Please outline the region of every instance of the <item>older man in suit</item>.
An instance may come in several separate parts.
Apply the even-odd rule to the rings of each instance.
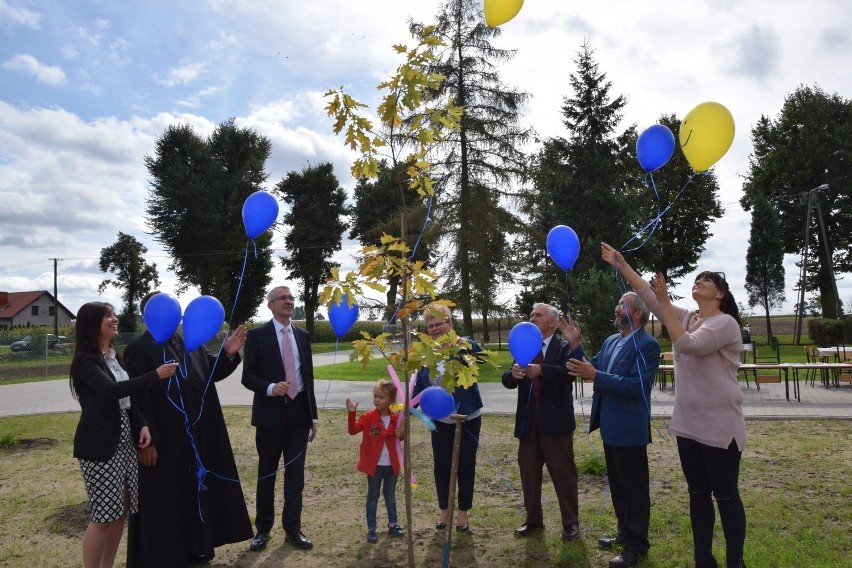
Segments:
[[[640,558],[645,556],[650,546],[648,539],[650,512],[649,476],[647,446],[651,442],[650,426],[650,397],[652,385],[660,360],[660,346],[652,336],[646,333],[644,328],[649,312],[643,301],[632,291],[622,296],[615,310],[615,325],[621,330],[605,340],[599,353],[590,362],[582,356],[570,358],[565,366],[571,375],[593,381],[593,397],[590,418],[590,432],[600,427],[611,494],[619,530],[614,538],[602,537],[598,542],[603,548],[612,548],[614,544],[624,544],[624,550],[608,562],[611,568],[637,567]],[[575,352],[581,351],[579,330],[576,326],[571,345]],[[568,323],[561,319],[559,323],[563,330],[568,330]]]
[[[514,434],[519,440],[518,458],[526,513],[525,523],[516,530],[517,536],[526,536],[544,528],[541,495],[544,464],[548,469],[558,498],[561,514],[563,540],[574,540],[580,537],[578,510],[578,476],[573,453],[573,433],[576,427],[572,395],[573,381],[564,365],[570,357],[580,355],[572,352],[566,340],[554,334],[559,314],[555,307],[540,303],[534,305],[529,321],[540,329],[543,340],[542,351],[530,364],[523,368],[516,363],[502,375],[502,383],[506,388],[519,390]]]
[[[304,467],[307,444],[316,437],[318,415],[314,391],[314,383],[310,335],[304,330],[292,325],[291,320],[294,310],[294,297],[286,285],[272,288],[267,295],[268,306],[273,316],[272,320],[263,326],[249,331],[245,344],[242,384],[254,392],[251,423],[256,429],[256,448],[259,455],[255,526],[258,534],[251,541],[250,550],[261,551],[267,546],[270,531],[274,523],[274,490],[276,475],[282,455],[284,463],[284,501],[282,524],[286,535],[285,540],[300,549],[309,549],[314,546],[301,530],[302,495],[304,486]]]

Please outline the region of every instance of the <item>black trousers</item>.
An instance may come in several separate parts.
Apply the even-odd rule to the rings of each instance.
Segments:
[[[735,568],[741,567],[746,533],[746,515],[738,489],[738,479],[741,456],[734,439],[727,449],[715,448],[696,441],[678,436],[677,441],[680,460],[688,486],[690,514],[694,543],[694,557],[697,564],[716,565],[712,552],[712,545],[715,517],[713,496],[718,507],[726,544],[726,567]]]
[[[282,518],[282,526],[286,532],[297,534],[301,527],[302,497],[304,486],[304,475],[305,455],[310,431],[311,419],[306,395],[302,394],[287,405],[279,421],[272,428],[256,428],[256,448],[259,456],[256,498],[256,518],[255,525],[258,532],[269,532],[274,524],[274,494],[276,475],[282,455],[284,462],[284,504]]]
[[[475,476],[476,456],[481,425],[481,416],[471,420],[463,422],[457,478],[458,489],[457,496],[458,510],[467,511],[472,508]],[[448,424],[436,421],[435,424],[437,428],[431,435],[434,465],[434,475],[440,510],[448,509],[450,481],[455,429],[455,424]]]
[[[618,531],[625,544],[625,549],[640,554],[646,553],[650,546],[648,539],[650,513],[649,470],[646,446],[618,446],[603,444],[611,496],[618,523]]]

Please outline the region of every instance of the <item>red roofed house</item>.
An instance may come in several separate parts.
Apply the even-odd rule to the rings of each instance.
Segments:
[[[54,310],[58,308],[58,326],[71,324],[76,316],[60,303],[57,303],[52,294],[46,291],[10,292],[0,291],[0,327],[54,326]]]

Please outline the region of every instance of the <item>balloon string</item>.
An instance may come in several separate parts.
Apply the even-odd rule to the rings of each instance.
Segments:
[[[660,212],[648,223],[644,227],[638,231],[626,242],[619,249],[620,252],[631,252],[639,249],[643,247],[655,232],[662,218],[671,208],[687,187],[699,172],[693,172],[689,177],[685,183],[680,189],[674,199],[672,199],[666,207]],[[624,248],[634,241],[639,239],[650,227],[651,231],[647,236],[639,245],[629,249]],[[653,176],[651,176],[652,181],[653,183]],[[656,193],[656,186],[654,186]]]
[[[333,360],[332,364],[329,368],[331,369],[327,387],[325,395],[322,406],[323,411],[325,408],[327,399],[329,395],[330,389],[333,380],[333,369],[336,362],[336,358],[339,350],[339,346],[340,338],[336,337],[335,347]]]
[[[254,256],[257,260],[257,251],[256,244],[253,240],[249,240],[246,245],[246,249],[244,255],[244,259],[242,267],[238,286],[236,294],[233,303],[231,313],[229,317],[228,321],[229,327],[231,323],[240,293],[246,268],[248,256],[249,247],[249,243],[252,243],[254,246]]]
[[[408,262],[412,261],[430,220],[431,212],[434,197],[430,196],[427,205],[427,210],[422,228],[413,248],[408,258]],[[401,297],[393,313],[388,320],[388,324],[392,324],[396,318],[398,312],[402,305],[403,300]]]

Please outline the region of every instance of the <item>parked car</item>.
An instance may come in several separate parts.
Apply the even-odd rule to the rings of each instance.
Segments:
[[[20,340],[14,342],[10,345],[10,349],[14,352],[43,349],[46,337],[47,348],[53,349],[59,344],[67,342],[67,338],[61,335],[47,334],[45,335],[28,335]]]

